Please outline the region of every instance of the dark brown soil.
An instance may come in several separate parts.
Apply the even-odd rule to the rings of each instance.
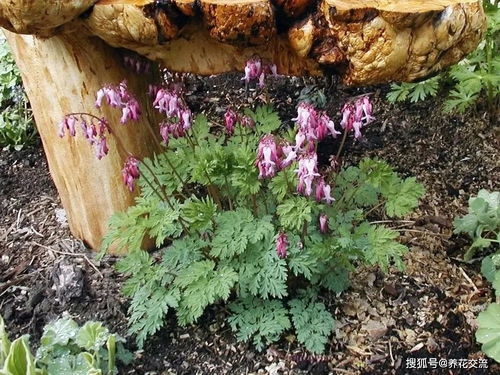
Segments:
[[[223,307],[209,308],[197,325],[185,328],[177,327],[172,317],[160,333],[149,341],[143,351],[137,352],[134,366],[120,371],[124,374],[321,374],[336,373],[359,374],[401,374],[436,373],[457,374],[496,373],[500,368],[488,359],[489,370],[464,369],[418,370],[407,369],[407,358],[468,359],[485,358],[474,338],[477,315],[491,299],[491,288],[479,273],[477,261],[471,264],[460,261],[469,240],[452,235],[452,218],[465,212],[468,198],[482,188],[498,191],[500,182],[499,145],[498,132],[481,112],[470,111],[464,115],[446,115],[441,112],[439,99],[415,104],[389,105],[384,99],[386,87],[360,89],[338,89],[333,86],[326,89],[328,111],[335,119],[344,101],[365,91],[372,93],[375,103],[377,121],[370,126],[363,141],[349,144],[346,150],[346,163],[366,156],[384,158],[405,176],[416,176],[428,189],[421,206],[401,229],[402,239],[411,249],[406,260],[407,268],[404,273],[394,270],[385,275],[375,268],[361,268],[353,275],[350,289],[340,295],[323,295],[337,320],[336,330],[324,357],[308,356],[291,335],[259,354],[251,346],[235,342],[226,323]],[[122,278],[112,269],[116,259],[109,257],[99,263],[69,232],[56,191],[50,178],[41,145],[37,144],[22,151],[4,151],[0,153],[0,312],[6,320],[11,335],[30,334],[36,342],[45,323],[67,311],[80,322],[90,319],[102,320],[114,331],[126,336],[127,301],[119,294]],[[237,107],[262,100],[252,92],[247,98],[238,74],[205,79],[188,77],[189,101],[195,112],[204,111],[209,117],[220,119],[228,104]],[[285,125],[290,125],[298,95],[304,84],[304,79],[279,79],[271,86],[269,96],[279,110]],[[83,270],[82,285],[69,298],[53,288],[53,275],[61,260]],[[338,145],[325,143],[323,147],[326,152],[335,150]],[[129,348],[134,349],[131,337]],[[379,215],[376,220],[386,220]]]

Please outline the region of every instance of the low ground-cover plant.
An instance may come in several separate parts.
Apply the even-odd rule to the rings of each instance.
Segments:
[[[500,192],[489,192],[485,190],[481,190],[476,197],[472,197],[469,201],[469,210],[468,214],[455,220],[455,233],[466,233],[472,238],[473,242],[465,257],[466,260],[470,260],[478,250],[489,250],[496,246],[496,252],[483,258],[481,267],[481,271],[484,277],[492,284],[496,297],[500,296],[500,251],[498,251],[498,245],[500,242]],[[479,328],[476,334],[476,338],[482,345],[483,352],[500,363],[500,303],[491,303],[486,310],[480,313],[478,317]]]
[[[497,0],[493,1],[484,0],[483,4],[488,18],[488,28],[485,38],[474,52],[459,63],[453,66],[447,71],[421,82],[411,83],[392,84],[391,89],[387,96],[390,103],[408,100],[412,102],[417,102],[436,95],[446,89],[448,93],[443,108],[447,112],[455,111],[462,112],[476,104],[481,95],[485,95],[490,113],[496,118],[498,111],[498,101],[500,90],[500,57],[498,53],[500,33],[500,13]]]
[[[13,147],[19,150],[33,138],[35,131],[32,115],[26,95],[23,90],[21,78],[3,34],[0,31],[0,147]]]
[[[32,355],[27,335],[10,342],[3,320],[0,316],[0,375],[114,375],[118,373],[116,366],[117,359],[128,364],[131,360],[131,354],[123,348],[123,339],[116,335],[111,333],[99,322],[90,321],[79,327],[77,323],[70,318],[64,317],[51,323],[46,326],[36,355]]]
[[[321,296],[322,289],[338,293],[347,288],[349,271],[361,264],[378,265],[385,271],[392,264],[403,267],[402,258],[408,248],[397,242],[398,232],[370,222],[368,218],[376,210],[390,217],[401,217],[415,208],[424,191],[414,178],[402,179],[382,160],[364,159],[356,166],[343,166],[341,155],[344,144],[351,137],[360,138],[364,127],[374,120],[369,97],[355,97],[341,108],[342,118],[337,128],[329,116],[308,103],[299,103],[294,128],[286,128],[270,104],[241,109],[229,108],[221,121],[210,121],[203,115],[193,116],[183,97],[182,85],[170,83],[150,88],[154,107],[166,116],[158,128],[167,151],[150,159],[139,160],[132,155],[126,160],[122,176],[130,190],[141,188],[134,207],[112,217],[109,232],[103,243],[104,251],[110,247],[127,251],[127,256],[118,263],[118,270],[129,277],[122,290],[130,299],[130,332],[136,335],[139,346],[164,325],[169,311],[175,312],[179,325],[195,323],[209,305],[221,302],[228,303],[228,322],[239,340],[250,341],[259,349],[279,339],[285,331],[293,329],[299,342],[312,352],[322,352],[334,326],[334,319]],[[100,159],[108,153],[106,138],[114,133],[106,120],[92,114],[68,114],[58,127],[61,136],[68,132],[74,137],[80,127]],[[97,94],[97,107],[106,104],[123,110],[122,124],[134,120],[141,114],[138,104],[124,82],[116,86],[108,85]],[[255,57],[247,65],[244,78],[247,84],[257,83],[261,88],[276,69]],[[317,146],[326,137],[338,138],[340,144],[326,165],[318,164]],[[161,251],[152,256],[140,246],[152,239]]]
[[[455,234],[464,233],[470,236],[473,242],[464,257],[468,261],[473,257],[477,250],[489,248],[500,241],[500,192],[495,192],[491,193],[486,190],[480,190],[477,196],[469,199],[469,203],[468,214],[462,217],[454,219]]]

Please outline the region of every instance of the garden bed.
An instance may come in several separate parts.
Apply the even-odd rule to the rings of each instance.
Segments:
[[[452,219],[466,212],[467,199],[481,189],[498,190],[500,185],[499,144],[498,132],[481,112],[470,111],[463,115],[444,115],[439,100],[389,106],[384,98],[387,87],[342,90],[329,83],[325,89],[328,112],[334,116],[346,99],[366,92],[372,95],[377,120],[367,129],[364,140],[348,146],[345,153],[349,160],[356,161],[365,156],[378,157],[387,161],[403,176],[415,176],[428,190],[418,210],[404,222],[387,222],[390,226],[401,230],[403,242],[410,248],[404,273],[394,270],[385,275],[375,268],[360,268],[351,278],[351,287],[341,295],[326,294],[321,297],[337,320],[336,330],[323,357],[312,357],[299,347],[294,337],[290,336],[259,354],[252,346],[236,343],[225,320],[225,307],[209,308],[197,324],[186,328],[177,327],[174,319],[139,352],[133,366],[120,372],[124,374],[218,374],[277,373],[306,374],[347,373],[351,374],[428,373],[429,369],[407,370],[407,358],[485,359],[474,338],[475,318],[492,296],[491,289],[479,272],[479,262],[465,263],[460,260],[467,247],[468,239],[452,235]],[[127,302],[119,293],[122,278],[112,269],[116,258],[108,257],[99,263],[69,232],[57,193],[51,181],[41,147],[37,144],[20,151],[3,151],[0,156],[0,313],[4,316],[12,337],[25,333],[39,339],[44,324],[67,311],[80,322],[90,319],[101,320],[112,330],[126,335]],[[211,119],[221,119],[228,105],[248,104],[260,100],[251,94],[247,99],[238,74],[207,79],[187,78],[188,100],[194,113],[204,112]],[[281,79],[270,86],[270,93],[283,120],[291,126],[298,97],[304,83],[304,79]],[[84,271],[71,290],[57,289],[57,280],[61,267],[80,268]],[[452,374],[493,373],[500,368],[488,359],[489,370],[449,368]],[[337,145],[325,143],[320,150],[325,154]],[[384,217],[373,216],[371,221],[386,221]]]

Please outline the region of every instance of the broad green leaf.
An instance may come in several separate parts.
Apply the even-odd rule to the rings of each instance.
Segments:
[[[10,351],[5,361],[4,370],[8,371],[10,375],[36,375],[35,368],[35,361],[33,356],[30,351],[26,338],[22,337],[12,342],[10,347]]]
[[[11,343],[8,337],[8,335],[5,328],[5,323],[2,316],[0,316],[0,366],[2,366],[10,350]]]
[[[492,256],[487,256],[489,257],[485,257],[482,261],[481,268],[481,272],[486,279],[491,283],[493,283],[495,279],[495,276],[497,271],[497,267],[493,261]]]
[[[491,303],[485,311],[481,312],[478,317],[479,328],[476,333],[476,340],[482,344],[482,351],[490,357],[500,363],[500,304],[496,303]]]
[[[82,326],[76,336],[75,343],[79,346],[87,350],[97,351],[106,344],[106,342],[109,336],[109,330],[103,326],[101,322],[91,322],[93,321],[85,323],[83,327]]]
[[[78,331],[78,324],[73,320],[69,318],[62,318],[64,319],[59,319],[48,324],[44,329],[44,333],[42,337],[40,342],[42,347],[52,347],[56,345],[66,346],[70,340],[74,339]]]

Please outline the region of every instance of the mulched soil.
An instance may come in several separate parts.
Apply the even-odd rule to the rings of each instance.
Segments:
[[[352,275],[350,289],[339,295],[324,295],[324,300],[336,317],[336,330],[324,356],[309,356],[291,335],[259,354],[249,345],[236,343],[225,320],[224,307],[209,308],[196,326],[179,328],[171,318],[165,328],[140,351],[136,351],[135,366],[121,370],[121,374],[320,374],[336,373],[357,374],[413,374],[424,373],[455,374],[498,373],[500,369],[493,361],[487,360],[488,369],[410,369],[407,365],[412,358],[463,359],[484,359],[475,340],[476,316],[493,298],[489,284],[480,276],[479,261],[464,263],[461,258],[467,247],[468,239],[452,234],[452,218],[465,212],[468,198],[482,188],[498,190],[500,185],[499,132],[481,111],[471,111],[463,115],[445,115],[440,111],[440,99],[414,104],[388,105],[384,99],[387,87],[348,89],[320,81],[295,78],[277,80],[268,92],[285,123],[291,125],[297,98],[305,83],[325,86],[328,112],[335,117],[344,101],[363,92],[370,92],[375,102],[377,120],[367,131],[364,141],[349,144],[346,150],[346,162],[354,162],[365,156],[384,158],[404,176],[415,176],[427,187],[427,193],[419,209],[404,222],[386,223],[402,231],[402,241],[410,247],[404,273],[393,269],[385,275],[375,268],[361,268]],[[80,322],[90,319],[103,320],[111,330],[126,335],[127,302],[119,293],[123,278],[112,269],[116,258],[108,257],[99,262],[70,234],[62,207],[51,179],[40,143],[18,151],[3,150],[0,154],[0,313],[4,316],[12,337],[28,333],[37,341],[44,325],[66,311]],[[203,111],[211,118],[220,118],[227,105],[239,106],[260,101],[253,92],[247,99],[238,74],[205,79],[188,76],[189,102],[195,112]],[[57,275],[62,267],[70,268],[78,277],[70,290],[60,290]],[[326,143],[322,148],[333,152],[338,145]],[[387,220],[377,214],[373,220]]]

